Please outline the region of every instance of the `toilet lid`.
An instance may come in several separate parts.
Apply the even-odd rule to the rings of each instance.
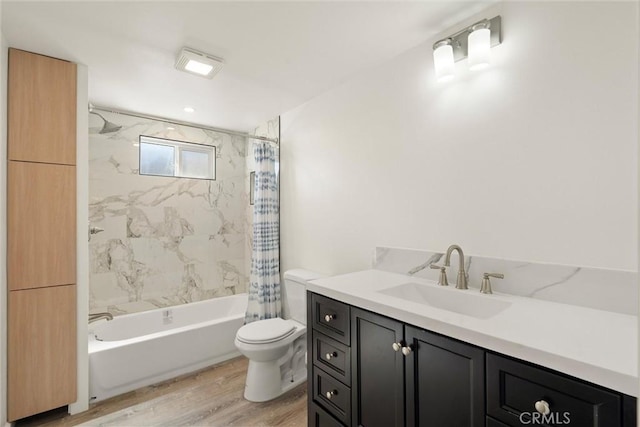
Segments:
[[[293,333],[296,329],[294,324],[280,318],[273,318],[253,322],[243,326],[237,331],[237,337],[239,341],[247,343],[268,343],[278,341],[285,338]]]

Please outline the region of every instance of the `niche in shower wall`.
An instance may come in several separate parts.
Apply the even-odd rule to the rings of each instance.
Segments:
[[[100,113],[109,121],[122,126],[119,131],[99,135],[103,123],[97,116],[90,115],[89,149],[90,201],[89,211],[91,226],[103,228],[103,232],[90,236],[90,308],[96,311],[108,310],[115,314],[123,314],[246,292],[251,247],[246,244],[250,234],[247,154],[251,154],[250,143],[244,138],[191,127],[111,113]],[[216,146],[216,180],[209,180],[139,175],[139,139],[141,135]]]

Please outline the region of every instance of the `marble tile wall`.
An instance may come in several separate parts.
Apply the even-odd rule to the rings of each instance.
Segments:
[[[103,122],[98,116],[90,115],[89,153],[90,157],[90,225],[106,230],[92,236],[90,242],[90,310],[95,311],[109,310],[116,315],[202,300],[246,291],[250,250],[247,246],[249,208],[247,156],[250,143],[244,138],[191,127],[109,113],[101,113],[106,119],[123,127],[115,133],[99,134]],[[138,137],[144,135],[217,146],[216,180],[204,180],[138,175]]]
[[[633,315],[638,315],[638,273],[632,271],[612,270],[534,263],[465,255],[465,268],[469,275],[469,287],[478,292],[484,272],[504,273],[505,279],[491,279],[493,291],[604,310]],[[412,276],[434,280],[438,280],[439,270],[430,270],[429,265],[433,263],[443,266],[444,254],[439,252],[382,247],[377,247],[374,251],[372,267],[381,270],[405,274]],[[458,253],[454,252],[451,259],[451,267],[447,269],[450,286],[455,286],[458,268]]]

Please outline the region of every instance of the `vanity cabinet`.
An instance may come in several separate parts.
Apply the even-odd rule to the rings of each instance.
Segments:
[[[636,399],[548,369],[502,355],[316,294],[308,292],[308,323],[312,328],[308,335],[309,347],[312,351],[312,362],[309,371],[309,427],[361,426],[514,427],[525,425],[573,425],[599,427],[636,427]],[[544,422],[541,411],[551,413]],[[343,322],[346,315],[350,322]]]

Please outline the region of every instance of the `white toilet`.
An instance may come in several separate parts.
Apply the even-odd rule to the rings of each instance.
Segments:
[[[262,402],[274,399],[305,381],[307,376],[306,363],[306,285],[308,281],[320,278],[320,274],[310,271],[297,269],[284,272],[284,282],[281,287],[284,319],[277,318],[255,321],[240,328],[236,334],[235,345],[240,352],[249,359],[244,396],[249,401]]]

